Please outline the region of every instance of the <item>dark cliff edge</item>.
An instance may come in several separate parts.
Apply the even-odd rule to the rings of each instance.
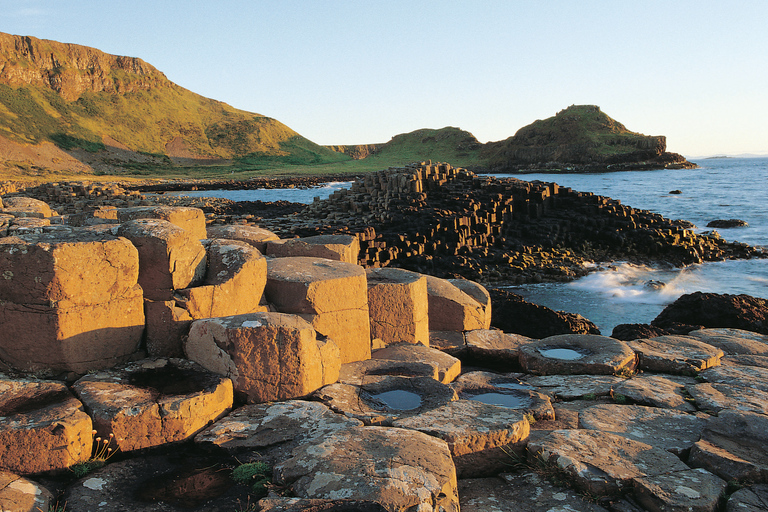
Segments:
[[[490,142],[484,145],[480,155],[491,172],[514,172],[547,170],[575,172],[591,172],[669,168],[685,169],[697,167],[682,156],[666,150],[666,137],[645,135],[629,131],[626,127],[602,112],[597,105],[573,105],[544,120],[538,120],[519,130],[514,136],[499,142]]]

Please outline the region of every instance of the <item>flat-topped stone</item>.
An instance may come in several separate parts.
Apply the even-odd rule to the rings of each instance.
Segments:
[[[425,275],[398,268],[367,269],[368,302],[371,326],[371,337],[380,339],[387,345],[401,342],[418,343],[429,346],[429,328],[427,282]]]
[[[702,434],[702,439],[693,446],[688,463],[694,467],[702,467],[728,481],[735,480],[744,483],[768,483],[768,416],[751,412],[733,411],[721,411],[718,416],[710,418]]]
[[[768,355],[768,335],[761,334],[734,328],[708,328],[689,332],[688,335],[723,350],[725,354],[741,354]]]
[[[510,369],[517,366],[519,361],[519,350],[521,346],[536,341],[520,334],[509,334],[497,329],[477,329],[465,333],[467,355],[474,364],[487,367]]]
[[[532,441],[528,447],[530,454],[548,463],[553,463],[566,474],[570,481],[579,488],[588,492],[606,495],[613,495],[632,485],[633,479],[689,469],[678,457],[665,450],[647,444],[614,434],[589,430],[555,430],[539,440]]]
[[[701,378],[708,382],[734,385],[748,387],[754,389],[768,392],[768,369],[754,366],[730,366],[722,366],[706,370],[700,374]]]
[[[145,297],[152,300],[173,300],[173,291],[201,284],[206,270],[206,251],[201,242],[187,231],[168,221],[159,219],[139,219],[125,222],[118,227],[117,234],[128,239],[139,251],[139,273],[138,282],[143,287]]]
[[[330,259],[354,264],[358,263],[360,248],[359,240],[356,236],[338,234],[334,235],[321,235],[298,238],[270,240],[266,242],[266,255],[270,257],[310,257]]]
[[[684,471],[674,472],[667,474],[634,478],[634,495],[638,502],[648,510],[656,512],[664,512],[674,510],[696,512],[713,512],[717,510],[722,496],[728,486],[727,482],[703,469],[692,469]]]
[[[693,399],[700,410],[715,414],[725,410],[731,410],[753,412],[763,414],[768,414],[768,392],[745,386],[717,383],[704,383],[686,386],[686,390]]]
[[[177,302],[188,311],[192,319],[211,318],[258,312],[264,308],[260,303],[266,283],[267,271],[266,260],[258,250],[244,242],[218,239],[210,241],[206,244],[207,268],[204,280],[200,286],[182,289],[177,292]]]
[[[193,323],[184,347],[187,357],[213,372],[231,378],[236,394],[249,403],[255,403],[298,398],[308,395],[328,382],[335,382],[338,377],[340,354],[336,351],[322,350],[325,342],[317,340],[317,333],[308,322],[296,315],[268,312],[198,320]],[[327,360],[335,356],[336,361]]]
[[[209,424],[227,413],[233,405],[233,391],[230,379],[208,372],[193,362],[183,359],[159,359],[138,361],[119,368],[92,373],[81,378],[72,386],[93,419],[94,428],[102,439],[113,439],[114,443],[111,447],[126,452],[190,439]]]
[[[279,240],[279,236],[268,230],[256,226],[236,224],[237,225],[211,225],[206,228],[207,239],[220,239],[237,240],[245,242],[259,250],[262,254],[266,254],[266,244],[270,241]]]
[[[477,329],[489,329],[491,317],[490,310],[486,312],[486,304],[472,296],[478,294],[474,291],[469,294],[450,281],[432,276],[427,276],[427,288],[429,299],[429,329],[435,331],[465,331]]]
[[[691,414],[668,409],[634,405],[601,404],[586,408],[579,412],[579,424],[580,428],[613,433],[658,447],[679,455],[690,449],[700,438],[707,420],[706,416],[701,414]]]
[[[518,375],[511,375],[505,376],[494,373],[482,371],[474,371],[463,374],[455,381],[451,385],[461,399],[475,401],[516,410],[532,417],[536,420],[555,420],[555,413],[549,396],[538,392],[530,385],[519,380]]]
[[[341,365],[338,382],[340,383],[356,385],[363,385],[373,376],[389,375],[407,377],[428,377],[440,381],[439,368],[437,364],[428,362],[381,359],[369,359],[369,360],[354,362]]]
[[[41,485],[33,481],[7,471],[0,471],[0,509],[4,512],[27,512],[48,511],[50,506],[53,505],[53,496],[51,492]]]
[[[720,349],[686,336],[660,336],[655,338],[634,340],[626,343],[639,355],[639,368],[648,371],[663,373],[682,374],[690,374],[719,365],[724,352]]]
[[[690,377],[666,375],[659,375],[639,374],[617,385],[613,391],[613,399],[627,399],[633,403],[655,407],[673,409],[692,413],[696,408],[685,392],[687,386],[693,385],[696,381]]]
[[[624,342],[609,337],[594,335],[565,334],[550,337],[520,346],[520,363],[524,371],[538,375],[567,374],[581,374],[610,375],[625,371],[633,372],[637,363],[637,358],[634,351]]]
[[[394,421],[393,426],[422,432],[439,438],[447,442],[459,477],[476,477],[497,473],[510,465],[510,452],[522,453],[524,443],[530,431],[530,425],[523,412],[471,400],[458,400],[420,414]]]
[[[585,499],[582,495],[568,488],[557,486],[535,473],[526,473],[518,474],[502,474],[496,477],[460,479],[458,483],[461,512],[505,512],[509,511],[524,512],[606,512],[606,509]]]
[[[334,413],[326,406],[318,402],[290,400],[284,402],[250,405],[239,408],[201,432],[195,438],[196,443],[215,445],[232,452],[256,449],[285,444],[294,447],[313,439],[324,437],[338,430],[364,425],[360,421]]]
[[[381,376],[370,376],[360,385],[339,383],[327,385],[315,392],[314,398],[322,402],[336,412],[360,420],[367,425],[380,425],[391,426],[393,422],[400,418],[414,416],[439,407],[457,399],[455,391],[450,387],[430,377],[405,377],[385,375]]]
[[[318,258],[301,257],[268,258],[268,273],[265,295],[268,300],[280,312],[299,315],[311,324],[316,331],[332,339],[340,349],[342,363],[369,359],[371,355],[371,342],[366,273],[363,268],[349,263]]]
[[[161,206],[143,206],[117,209],[116,215],[118,222],[123,223],[138,219],[158,219],[170,222],[187,232],[193,238],[199,240],[207,238],[205,216],[204,212],[200,208],[184,207]]]
[[[80,401],[75,398],[63,383],[31,379],[13,379],[0,374],[0,469],[23,475],[65,469],[90,458],[93,439],[91,418],[86,414]]]
[[[420,432],[396,428],[376,427],[356,427],[334,433],[310,443],[305,444],[294,450],[292,458],[274,467],[275,483],[288,486],[297,497],[327,499],[343,498],[378,502],[388,510],[406,510],[458,512],[459,502],[455,468],[446,442]]]
[[[28,197],[14,196],[16,197],[6,197],[0,207],[4,208],[4,213],[12,215],[16,217],[36,217],[47,218],[51,217],[53,213],[49,205],[43,201]]]
[[[129,241],[110,234],[74,231],[39,234],[0,240],[0,266],[3,270],[3,285],[0,289],[0,300],[22,304],[51,305],[62,301],[69,304],[90,305],[127,294],[137,283],[139,272],[138,252]]]
[[[726,504],[726,512],[762,512],[768,509],[768,485],[764,484],[758,484],[742,488],[733,493],[728,500]]]
[[[416,344],[403,343],[405,344],[392,345],[376,351],[372,353],[372,358],[399,361],[408,361],[421,362],[438,367],[438,380],[446,384],[452,382],[461,372],[461,361],[455,357],[432,348]]]
[[[530,376],[520,377],[523,382],[534,387],[537,391],[562,400],[574,400],[589,397],[593,398],[611,395],[613,388],[624,382],[623,378],[610,375],[550,375],[548,376]]]

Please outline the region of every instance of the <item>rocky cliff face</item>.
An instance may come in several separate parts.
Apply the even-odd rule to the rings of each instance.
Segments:
[[[147,90],[159,86],[168,86],[171,82],[159,71],[139,58],[111,55],[89,47],[34,38],[0,33],[0,82],[13,86],[28,85],[47,87],[55,91],[68,101],[75,101],[84,91],[119,93]]]
[[[324,146],[333,151],[347,155],[356,160],[359,160],[375,154],[380,150],[383,144],[364,144],[360,145],[342,145]]]
[[[587,170],[619,170],[623,168],[666,167],[694,167],[680,155],[666,152],[666,136],[649,136],[629,131],[625,126],[606,115],[596,105],[574,105],[545,120],[539,120],[519,130],[514,136],[499,142],[491,142],[485,145],[481,154],[492,170],[501,171],[563,167],[571,167]]]

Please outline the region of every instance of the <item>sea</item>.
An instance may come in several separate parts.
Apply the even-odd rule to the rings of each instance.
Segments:
[[[636,209],[648,210],[672,219],[682,219],[694,223],[696,232],[716,230],[725,240],[742,242],[750,245],[768,247],[768,157],[762,158],[716,158],[697,160],[698,169],[630,171],[596,173],[534,173],[493,175],[499,177],[515,177],[528,181],[554,182],[561,186],[612,198]],[[595,323],[603,335],[610,335],[616,325],[626,323],[649,323],[669,304],[682,295],[696,291],[747,295],[768,298],[768,259],[709,262],[678,268],[663,265],[653,266],[634,265],[626,262],[590,263],[594,271],[585,277],[568,283],[545,283],[505,287],[530,301],[556,310],[579,314]],[[180,194],[213,197],[224,197],[237,201],[270,201],[283,200],[308,204],[316,198],[325,199],[336,190],[349,187],[350,182],[333,182],[310,188],[184,192]],[[748,222],[748,227],[723,229],[706,227],[711,220],[738,219]]]

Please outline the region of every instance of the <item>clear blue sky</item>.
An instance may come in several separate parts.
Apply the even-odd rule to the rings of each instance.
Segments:
[[[572,104],[594,104],[635,132],[668,137],[668,149],[689,156],[768,152],[768,0],[726,1],[694,0],[637,1],[396,0],[380,1],[246,0],[190,1],[168,0],[0,0],[0,31],[91,46],[113,54],[140,57],[165,73],[172,81],[199,94],[277,119],[319,144],[351,144],[385,142],[395,135],[421,128],[459,127],[472,133],[482,142],[505,139],[530,122],[550,116]]]

